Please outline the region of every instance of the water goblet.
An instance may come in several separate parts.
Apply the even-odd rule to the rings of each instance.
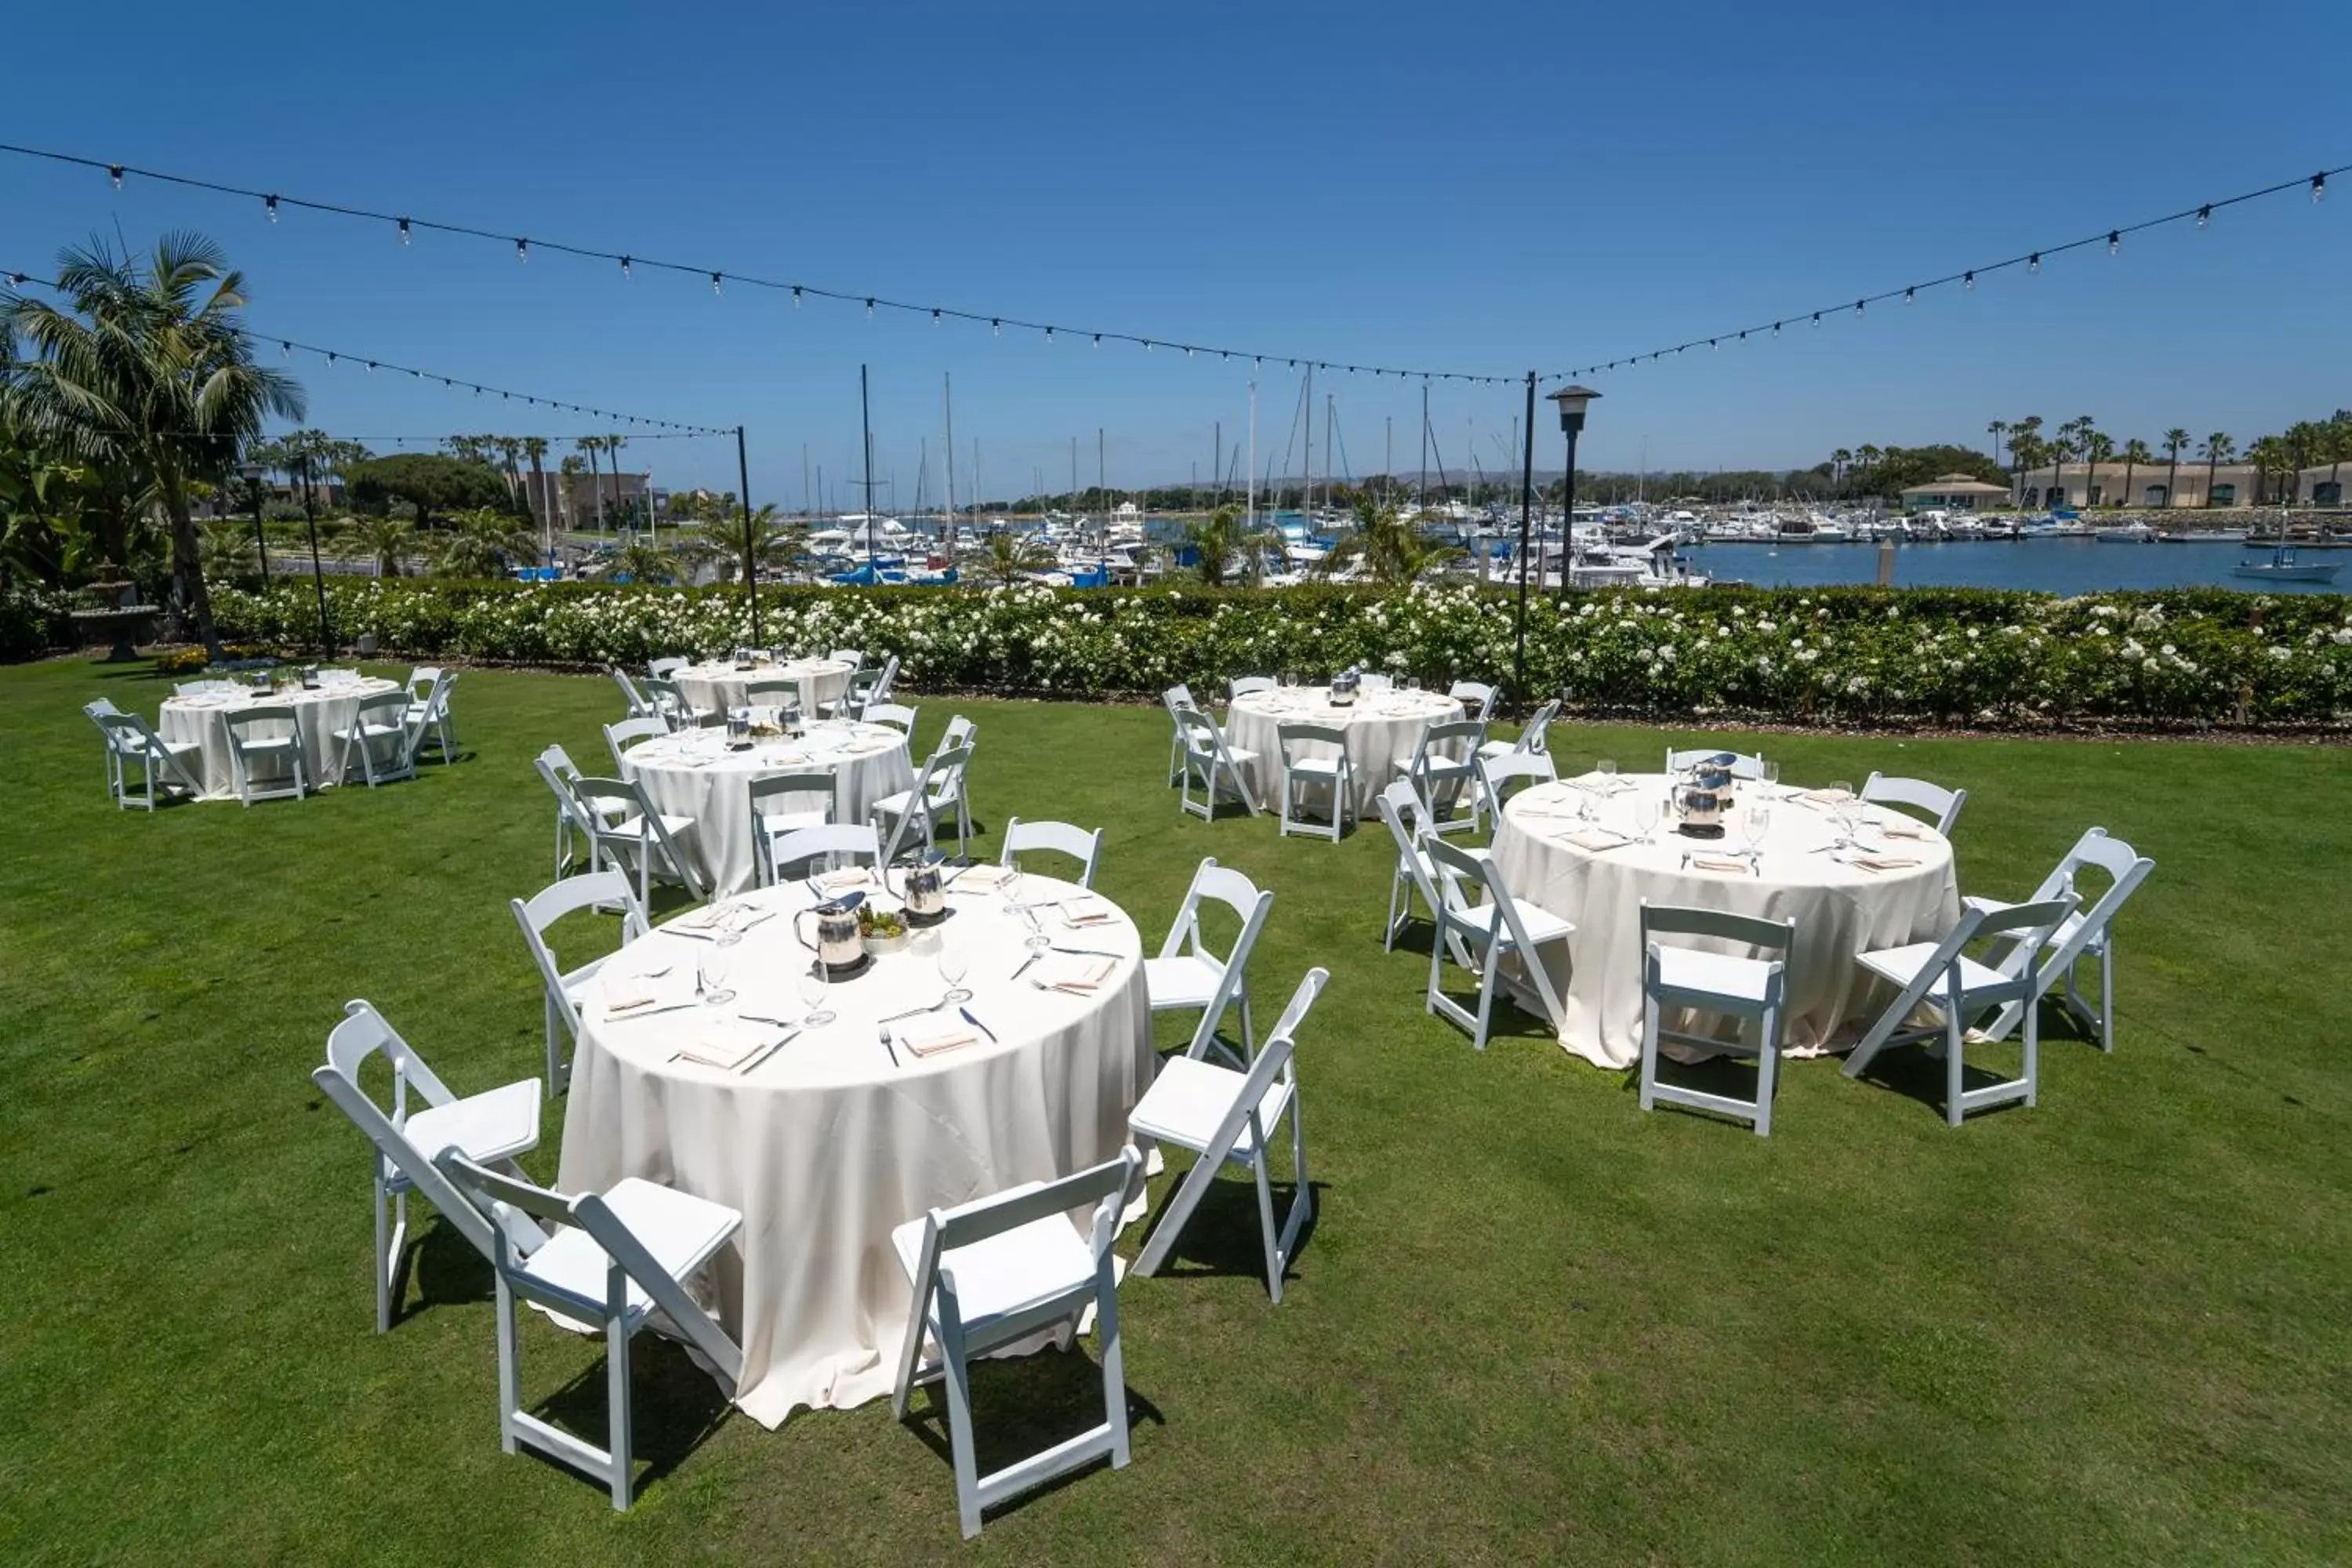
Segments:
[[[1033,951],[1041,952],[1051,945],[1051,939],[1044,930],[1038,910],[1034,905],[1019,905],[1019,914],[1029,931],[1024,944]]]
[[[1601,781],[1601,790],[1604,795],[1614,795],[1618,765],[1613,759],[1602,758],[1596,763],[1595,769]]]
[[[698,968],[698,990],[700,999],[706,1005],[722,1006],[735,999],[736,993],[728,984],[731,964],[714,952],[699,963]]]
[[[1646,844],[1654,842],[1654,832],[1661,816],[1662,807],[1658,797],[1643,791],[1634,803],[1634,818],[1641,831],[1641,841]]]
[[[969,967],[969,955],[961,946],[948,942],[943,935],[939,938],[936,963],[939,972],[947,987],[946,1001],[960,1004],[971,998],[972,993],[961,984]]]
[[[796,979],[797,992],[807,1011],[802,1021],[802,1027],[818,1026],[832,1022],[836,1015],[824,1007],[827,986],[827,978],[822,959],[814,959]]]
[[[1760,803],[1749,806],[1742,816],[1741,824],[1742,833],[1748,843],[1751,861],[1760,861],[1761,845],[1768,833],[1770,820],[1769,808]]]
[[[1780,769],[1779,763],[1767,760],[1761,760],[1759,766],[1759,796],[1768,800],[1777,797]]]

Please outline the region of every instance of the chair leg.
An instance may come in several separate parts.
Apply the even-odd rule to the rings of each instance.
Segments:
[[[1644,987],[1643,1017],[1640,1061],[1639,1108],[1645,1111],[1654,1110],[1656,1086],[1660,1021],[1660,1008],[1656,997]]]
[[[391,1309],[390,1293],[393,1261],[391,1254],[391,1231],[383,1181],[380,1170],[372,1186],[375,1239],[375,1270],[377,1328],[379,1334],[389,1331]]]
[[[1777,1082],[1779,1060],[1779,1020],[1776,1010],[1768,1009],[1761,1017],[1758,1058],[1757,1111],[1753,1128],[1759,1137],[1769,1137]]]
[[[2114,950],[2111,923],[2108,933],[2101,943],[2100,961],[2100,1005],[2099,1008],[2101,1047],[2103,1051],[2112,1052],[2114,1048],[2113,959]]]
[[[1947,998],[1945,1003],[1948,1091],[1948,1124],[1956,1128],[1961,1125],[1963,1119],[1964,1066],[1962,1011],[1954,1000]]]
[[[1492,1002],[1499,973],[1501,945],[1499,942],[1489,940],[1484,956],[1476,1029],[1474,1037],[1475,1047],[1481,1051],[1486,1048],[1489,1031]]]
[[[543,996],[543,1021],[546,1060],[546,1098],[551,1100],[562,1091],[562,1081],[566,1076],[560,1056],[558,1031],[563,1026],[554,996],[548,994]]]
[[[520,1347],[517,1305],[505,1276],[500,1272],[496,1278],[496,1309],[498,1319],[499,1392],[500,1409],[500,1437],[502,1451],[511,1455],[518,1450],[517,1419],[520,1413],[519,1390]]]
[[[1107,1282],[1097,1289],[1097,1328],[1107,1420],[1110,1431],[1112,1468],[1126,1468],[1131,1457],[1124,1384],[1123,1360],[1116,1292]]]
[[[630,1330],[623,1321],[615,1319],[608,1323],[608,1461],[611,1466],[611,1487],[614,1509],[625,1512],[631,1507],[633,1489],[633,1419],[631,1401]]]
[[[982,1524],[971,1412],[970,1376],[960,1325],[953,1322],[953,1311],[942,1312],[942,1375],[948,1396],[951,1452],[962,1538],[969,1540],[979,1534]]]
[[[2025,1086],[2024,1102],[2030,1109],[2038,1101],[2038,1026],[2039,996],[2030,998],[2023,1027],[2022,1061],[2022,1074]]]
[[[1401,865],[1398,871],[1392,874],[1391,894],[1386,922],[1384,929],[1383,952],[1392,952],[1399,931],[1397,909],[1398,896],[1403,886]]]
[[[1248,984],[1245,974],[1236,988],[1236,996],[1240,1006],[1245,1060],[1254,1061],[1255,1054],[1255,1038]]]
[[[1261,1223],[1263,1243],[1270,1297],[1273,1304],[1280,1304],[1282,1289],[1282,1261],[1276,1246],[1276,1234],[1264,1135],[1254,1110],[1248,1119],[1252,1128],[1254,1154],[1253,1164]]]

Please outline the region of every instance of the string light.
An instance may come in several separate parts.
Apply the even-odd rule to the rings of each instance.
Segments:
[[[265,198],[265,210],[268,220],[273,224],[278,222],[278,197],[271,194]]]
[[[1963,273],[1963,289],[1972,291],[1975,287],[1975,271],[1971,269]]]
[[[2107,237],[2107,246],[2108,253],[2112,256],[2119,254],[2121,236],[2118,230],[2110,230]]]
[[[399,241],[402,246],[406,247],[412,243],[412,236],[410,220],[404,216],[398,219],[397,233]]]
[[[2321,202],[2325,196],[2326,174],[2323,172],[2313,174],[2310,181],[2310,189],[2311,198],[2314,203]]]
[[[124,171],[122,164],[109,165],[108,170],[113,188],[119,191],[122,188]]]
[[[866,318],[870,321],[874,316],[875,300],[871,298],[867,298],[865,302]]]
[[[710,273],[710,280],[714,297],[723,297],[723,281],[721,273],[715,270]]]
[[[934,326],[941,324],[941,310],[935,306],[931,310],[931,318]]]
[[[2211,205],[2208,204],[2199,207],[2196,217],[2196,227],[2200,230],[2206,229],[2210,225],[2211,215]]]
[[[625,254],[620,259],[619,264],[620,274],[625,281],[632,277],[632,258]]]
[[[802,289],[800,286],[794,285],[792,289],[792,297],[793,305],[796,310],[800,307],[802,300]]]
[[[518,237],[515,241],[516,255],[520,264],[527,264],[529,260],[529,242],[527,238]]]
[[[2028,268],[2029,273],[2038,275],[2042,269],[2041,256],[2038,251],[2031,254],[2028,262]]]
[[[1907,306],[1916,302],[1916,288],[1906,286],[1904,291],[1904,303]]]
[[[1864,316],[1866,301],[1862,300],[1857,300],[1854,306],[1854,312],[1857,317]]]
[[[1811,316],[1811,326],[1817,330],[1822,324],[1822,316],[1820,311],[1814,311]]]

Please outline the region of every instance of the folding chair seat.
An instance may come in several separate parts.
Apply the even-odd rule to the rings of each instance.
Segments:
[[[310,786],[295,710],[290,705],[256,705],[224,715],[234,775],[240,800],[247,808],[256,799],[302,798]]]
[[[772,886],[777,879],[774,849],[780,840],[805,829],[824,826],[833,823],[836,784],[835,774],[824,771],[808,771],[754,778],[747,785],[755,872],[761,886]]]
[[[1081,864],[1077,885],[1090,889],[1099,861],[1103,838],[1102,829],[1087,830],[1059,821],[1027,821],[1017,817],[1010,818],[1003,832],[1000,865],[1017,868],[1019,854],[1031,849],[1051,850],[1071,857]]]
[[[884,842],[884,863],[895,862],[919,824],[926,849],[935,848],[937,830],[942,816],[951,810],[956,827],[959,858],[968,858],[971,830],[966,781],[973,747],[968,743],[937,752],[926,761],[914,786],[871,803],[870,814]]]
[[[1898,805],[1923,810],[1939,834],[1948,837],[1967,798],[1966,789],[1950,790],[1924,780],[1887,775],[1873,771],[1859,795],[1864,803]]]
[[[1549,729],[1556,718],[1562,703],[1555,698],[1544,703],[1528,721],[1515,740],[1492,740],[1483,742],[1477,749],[1476,755],[1486,758],[1497,758],[1508,755],[1528,754],[1549,755]]]
[[[645,910],[622,872],[604,871],[558,880],[528,900],[511,899],[509,904],[541,977],[544,997],[545,1092],[550,1099],[568,1089],[570,1065],[563,1053],[559,1034],[576,1043],[581,1029],[580,1001],[585,990],[612,955],[608,954],[565,972],[545,940],[545,932],[565,915],[583,910],[618,907],[622,917],[622,951],[650,930]]]
[[[740,1229],[743,1215],[733,1209],[639,1178],[627,1178],[604,1193],[568,1196],[490,1169],[451,1150],[436,1156],[440,1170],[486,1212],[502,1205],[552,1232],[512,1225],[494,1232],[492,1253],[497,1289],[501,1448],[511,1454],[522,1444],[580,1469],[608,1487],[615,1510],[629,1509],[635,1490],[631,1340],[646,1326],[688,1343],[730,1401],[740,1392],[741,1351],[690,1295],[685,1286]],[[520,1303],[527,1301],[549,1310],[561,1323],[600,1326],[607,1341],[608,1447],[604,1450],[521,1409]]]
[[[1661,1101],[1712,1111],[1749,1121],[1758,1136],[1769,1136],[1785,1018],[1786,956],[1793,942],[1794,921],[1778,921],[1717,910],[1651,905],[1644,900],[1640,912],[1644,1015],[1640,1074],[1640,1105],[1646,1111]],[[1661,1045],[1667,1041],[1758,1058],[1756,1099],[1750,1101],[1660,1079]],[[1687,1010],[1755,1022],[1757,1038],[1727,1040],[1667,1025],[1666,1014]],[[1693,936],[1766,949],[1779,956],[1766,958],[1694,948],[1657,941],[1660,936]]]
[[[1424,1007],[1470,1031],[1475,1047],[1483,1051],[1488,1036],[1493,998],[1498,990],[1557,1031],[1564,1021],[1564,1005],[1542,962],[1542,948],[1573,935],[1574,924],[1534,904],[1515,899],[1492,856],[1477,856],[1433,835],[1423,841],[1439,889],[1437,940],[1433,946]],[[1440,984],[1450,935],[1457,933],[1475,959],[1481,982],[1475,1014],[1444,995]],[[1463,889],[1465,884],[1481,891],[1485,901],[1474,904]],[[1507,973],[1502,963],[1507,954],[1517,957],[1517,973]]]
[[[431,1200],[446,1220],[488,1258],[492,1250],[490,1220],[447,1184],[431,1158],[444,1148],[456,1147],[472,1159],[513,1169],[513,1157],[536,1147],[540,1133],[540,1097],[528,1079],[464,1099],[455,1096],[417,1053],[364,1000],[353,1000],[327,1038],[326,1062],[311,1073],[315,1085],[348,1116],[376,1150],[373,1178],[378,1332],[388,1331],[397,1280],[407,1246],[407,1196],[414,1191]],[[392,1108],[386,1112],[358,1081],[366,1058],[381,1051],[393,1071]],[[424,1104],[411,1110],[411,1092]]]
[[[894,1415],[904,1421],[917,1384],[942,1381],[961,1533],[967,1540],[981,1532],[983,1510],[1107,1456],[1113,1469],[1129,1464],[1129,1446],[1113,1244],[1123,1208],[1141,1170],[1141,1155],[1129,1144],[1116,1158],[1051,1183],[1031,1183],[950,1209],[936,1209],[895,1229],[890,1239],[911,1287],[910,1310],[894,1392]],[[1074,1338],[1087,1310],[1094,1310],[1105,1419],[1087,1431],[986,1476],[979,1475],[972,1432],[970,1363],[991,1352],[1058,1327]],[[1083,1235],[1072,1226],[1068,1211],[1090,1205],[1090,1225]]]
[[[1207,858],[1200,864],[1158,956],[1147,958],[1143,968],[1151,1012],[1200,1012],[1202,1016],[1187,1054],[1197,1057],[1211,1047],[1237,1065],[1256,1052],[1245,966],[1274,902],[1273,892],[1259,889],[1244,876]],[[1232,949],[1221,956],[1208,944],[1202,931],[1200,914],[1203,902],[1223,905],[1242,921]],[[1226,1009],[1236,1004],[1241,1011],[1244,1055],[1236,1057],[1216,1035]]]
[[[384,782],[415,775],[415,749],[416,736],[409,725],[410,702],[405,691],[386,691],[362,698],[355,709],[351,725],[332,734],[342,744],[337,769],[338,780],[348,782],[356,763],[362,777],[371,789]]]
[[[636,784],[620,779],[588,776],[572,782],[572,792],[580,804],[592,841],[592,869],[602,869],[607,859],[625,869],[635,868],[640,904],[650,905],[650,884],[655,876],[682,884],[697,900],[706,893],[697,864],[684,851],[679,841],[698,830],[695,817],[656,813]]]
[[[404,718],[411,731],[411,763],[421,760],[425,751],[431,749],[444,765],[455,761],[457,742],[450,706],[457,672],[436,670],[429,690],[420,701],[412,695]]]
[[[1261,812],[1250,785],[1244,765],[1256,762],[1256,753],[1246,749],[1230,747],[1218,725],[1201,710],[1175,710],[1173,715],[1183,742],[1183,768],[1180,803],[1181,810],[1213,822],[1220,793],[1240,800],[1253,817]],[[1190,793],[1197,781],[1204,791],[1202,801],[1196,805]]]
[[[2084,866],[2096,867],[2110,878],[2108,888],[2086,908],[2080,907],[2056,928],[2048,940],[2054,951],[2051,961],[2064,980],[2062,1005],[2098,1037],[2102,1051],[2114,1049],[2114,917],[2154,868],[2153,859],[2137,854],[2131,846],[2095,826],[2080,838],[2028,901],[2036,902],[2071,894],[2080,897],[2075,879]],[[2084,956],[2097,959],[2100,971],[2099,1003],[2095,1008],[2080,994],[2076,978],[2077,964]],[[2003,1038],[2015,1028],[2022,1014],[2022,1003],[2011,1003],[1985,1029],[1991,1038]],[[1994,900],[1971,896],[1962,900],[1967,908],[1991,914],[2014,907]]]
[[[2030,1107],[2038,1100],[2038,1003],[2059,974],[2053,934],[2077,906],[2073,894],[2055,899],[1989,911],[1967,908],[1951,932],[1939,942],[1918,942],[1858,955],[1858,963],[1895,985],[1898,994],[1847,1058],[1845,1077],[1860,1077],[1885,1048],[1908,1044],[1940,1044],[1947,1065],[1946,1117],[1957,1128],[1968,1112],[2018,1100]],[[1965,1089],[1964,1051],[1973,1022],[2011,1003],[2021,1005],[2023,1030],[2021,1076],[1973,1089]],[[1994,963],[1979,962],[1965,951],[1973,942],[2002,938]],[[1908,1019],[1923,1006],[1940,1016],[1927,1026],[1908,1027]]]
[[[1322,968],[1311,968],[1302,981],[1264,1047],[1245,1072],[1190,1055],[1169,1059],[1129,1117],[1130,1135],[1192,1151],[1198,1157],[1145,1244],[1133,1270],[1143,1277],[1156,1272],[1224,1163],[1248,1167],[1255,1182],[1268,1288],[1275,1305],[1282,1300],[1283,1278],[1313,1206],[1295,1066],[1296,1035],[1329,976]],[[1268,1149],[1286,1115],[1289,1119],[1295,1185],[1292,1203],[1277,1232],[1270,1184]]]
[[[105,740],[110,790],[121,810],[138,805],[151,812],[156,808],[159,786],[166,799],[176,792],[188,798],[200,797],[204,789],[190,763],[200,755],[201,747],[194,742],[165,742],[139,715],[121,712],[109,704],[104,713],[91,713]],[[128,773],[134,763],[140,770],[142,798],[133,798]]]
[[[1278,836],[1287,836],[1295,829],[1339,842],[1352,814],[1353,779],[1345,731],[1339,727],[1282,721],[1276,725],[1282,768]],[[1328,834],[1295,814],[1307,795],[1320,793],[1328,803],[1329,815]],[[1307,755],[1302,748],[1312,745],[1328,748],[1328,754]]]

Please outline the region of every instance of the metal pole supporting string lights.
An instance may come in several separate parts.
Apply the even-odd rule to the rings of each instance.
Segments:
[[[439,384],[448,390],[468,389],[476,395],[494,395],[503,401],[523,401],[529,405],[688,437],[719,437],[733,434],[730,428],[704,426],[573,404],[552,398],[523,394],[387,361],[320,346],[248,329],[249,334],[257,343],[276,343],[286,357],[299,352],[320,356],[330,368],[342,363],[362,366],[366,373],[383,372]],[[0,283],[13,289],[30,285],[53,292],[63,292],[57,282],[20,270],[0,268]]]
[[[1004,313],[904,301],[872,293],[759,277],[727,269],[653,258],[633,253],[511,235],[470,225],[376,211],[347,204],[313,200],[44,149],[0,142],[0,153],[105,172],[118,189],[129,176],[262,203],[273,222],[283,210],[303,210],[390,225],[404,247],[419,233],[436,233],[489,241],[512,249],[519,262],[527,263],[534,254],[551,253],[614,264],[622,279],[645,268],[706,280],[721,299],[725,284],[790,293],[795,307],[806,297],[863,306],[869,320],[879,310],[928,318],[988,325],[997,336],[1006,328],[1038,332],[1049,342],[1061,335],[1089,338],[1098,348],[1105,340],[1196,355],[1286,362],[1289,366],[1496,385],[1511,384],[1517,377],[1327,361],[1301,354],[1198,343],[1026,319]]]
[[[2314,203],[2324,199],[2327,179],[2352,171],[2350,163],[2134,223],[2103,228],[2086,236],[1920,281],[1806,310],[1792,311],[1777,320],[1689,340],[1665,347],[1556,373],[1546,379],[1580,379],[1630,367],[1645,360],[1654,362],[1697,347],[1717,349],[1755,337],[1778,336],[1783,327],[1805,324],[1819,328],[1824,318],[1849,311],[1864,315],[1868,304],[1895,300],[1914,303],[1920,293],[1957,283],[1964,290],[1972,290],[1979,278],[2022,266],[2029,274],[2039,274],[2045,259],[2095,246],[2105,247],[2110,255],[2118,253],[2126,236],[2188,221],[2199,231],[2207,228],[2215,214],[2232,206],[2298,190],[2307,190]]]

